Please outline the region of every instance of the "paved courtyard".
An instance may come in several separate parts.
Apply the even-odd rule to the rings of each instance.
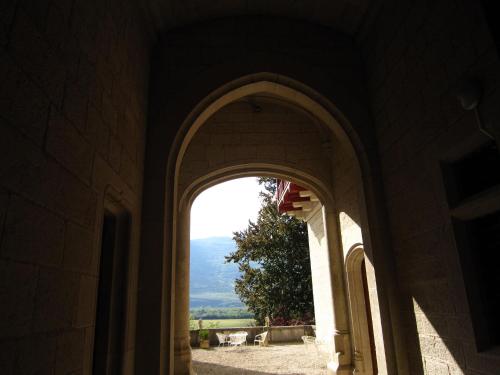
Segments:
[[[250,375],[269,374],[308,375],[322,375],[326,374],[326,364],[328,360],[328,354],[317,351],[314,346],[306,346],[303,344],[287,344],[285,345],[271,345],[267,347],[260,347],[251,345],[240,347],[215,347],[208,350],[193,348],[192,352],[194,369],[198,375],[215,374]]]

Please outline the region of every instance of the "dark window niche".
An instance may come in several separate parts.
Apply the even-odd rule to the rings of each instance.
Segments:
[[[469,306],[477,350],[484,351],[500,347],[500,281],[500,273],[498,269],[500,258],[500,212],[497,204],[500,185],[500,155],[496,143],[490,142],[478,147],[474,150],[450,162],[442,163],[442,170],[458,253]]]
[[[498,0],[481,0],[481,2],[484,12],[485,17],[489,28],[498,51],[500,51],[500,25],[498,21],[498,12],[496,7],[498,6]]]
[[[463,221],[457,220],[454,223],[454,229],[460,254],[460,258],[468,297],[477,348],[480,352],[500,345],[500,287],[500,273],[498,269],[500,260],[500,211],[472,220]]]
[[[122,373],[121,365],[123,360],[124,344],[127,280],[127,275],[129,240],[130,223],[128,214],[116,214],[106,211],[103,219],[99,276],[94,344],[93,374],[113,375]]]
[[[468,154],[462,158],[453,162],[443,164],[443,173],[450,207],[454,207],[463,201],[500,184],[500,154],[495,142],[491,142]]]

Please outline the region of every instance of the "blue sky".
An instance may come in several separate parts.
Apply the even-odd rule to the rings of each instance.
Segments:
[[[219,184],[206,190],[197,197],[192,206],[191,213],[191,239],[195,239],[218,236],[232,237],[232,232],[242,230],[247,227],[249,219],[255,222],[260,205],[259,192],[263,189],[258,185],[257,178],[253,177],[242,178]]]

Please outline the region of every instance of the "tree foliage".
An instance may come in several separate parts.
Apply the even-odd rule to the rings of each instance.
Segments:
[[[235,289],[241,300],[253,314],[258,324],[263,324],[266,314],[270,317],[273,325],[282,325],[310,323],[314,318],[314,312],[309,252],[308,245],[307,228],[305,223],[287,215],[279,214],[274,197],[276,189],[276,180],[269,178],[260,178],[259,183],[264,185],[266,191],[261,193],[262,204],[256,222],[249,221],[248,227],[244,231],[232,233],[238,249],[226,257],[226,261],[237,263],[242,274],[240,278],[236,280]]]

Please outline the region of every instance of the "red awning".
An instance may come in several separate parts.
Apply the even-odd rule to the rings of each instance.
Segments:
[[[304,197],[300,196],[300,191],[306,191],[307,189],[300,186],[294,183],[287,181],[282,180],[278,180],[277,193],[277,199],[278,211],[281,213],[292,211],[299,211],[303,209],[300,207],[294,207],[293,202],[301,202],[310,201],[310,197]]]

